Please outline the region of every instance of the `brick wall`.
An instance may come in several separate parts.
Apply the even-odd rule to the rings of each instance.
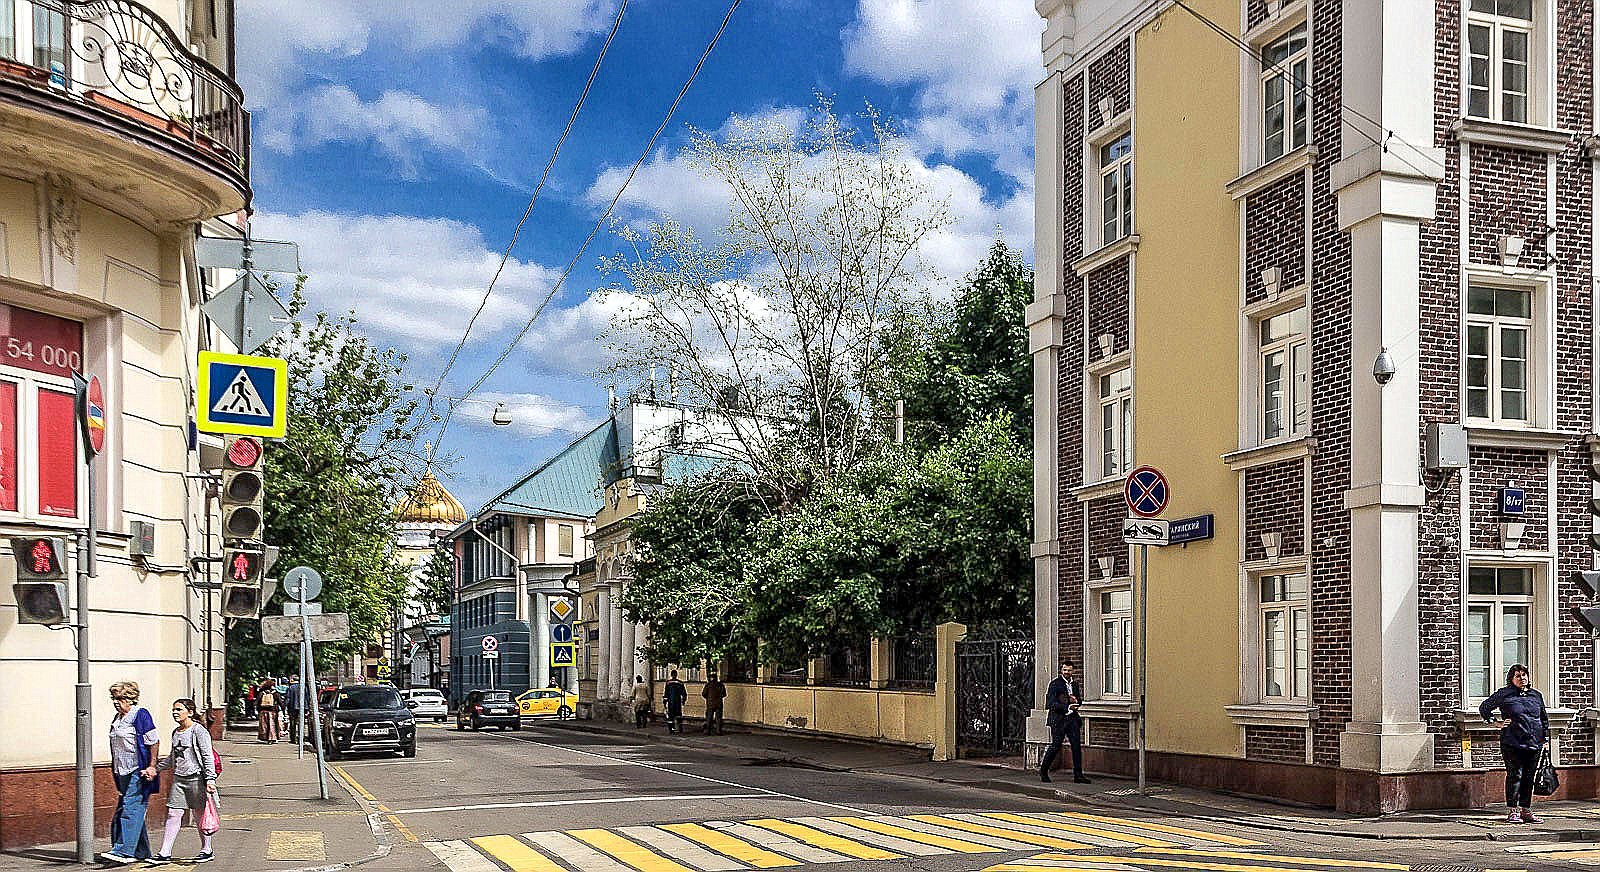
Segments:
[[[1130,747],[1130,725],[1128,721],[1120,719],[1099,719],[1093,718],[1087,720],[1087,728],[1086,743],[1103,747],[1126,748]]]
[[[1091,501],[1087,504],[1089,556],[1088,570],[1099,578],[1098,558],[1110,556],[1114,562],[1113,577],[1123,577],[1130,574],[1129,548],[1122,539],[1122,524],[1128,512],[1120,495]]]
[[[1131,106],[1130,80],[1131,54],[1130,42],[1124,39],[1089,64],[1088,71],[1088,130],[1094,130]],[[1102,117],[1097,104],[1104,97],[1111,97],[1113,105],[1110,116]]]
[[[1065,266],[1061,285],[1067,301],[1062,328],[1064,340],[1058,363],[1058,425],[1057,494],[1060,549],[1058,603],[1058,637],[1062,656],[1083,663],[1083,590],[1086,553],[1083,508],[1071,491],[1081,483],[1083,463],[1082,448],[1084,341],[1083,280]],[[1063,263],[1070,263],[1082,254],[1082,163],[1084,79],[1080,74],[1063,82],[1064,144],[1063,188],[1065,222]]]
[[[1253,28],[1267,18],[1267,11],[1266,0],[1246,0],[1247,28]]]
[[[1306,735],[1303,729],[1292,727],[1258,726],[1245,726],[1245,755],[1248,759],[1290,763],[1305,763]]]
[[[1526,492],[1525,534],[1521,544],[1522,550],[1543,550],[1548,546],[1546,453],[1541,450],[1493,447],[1474,447],[1470,450],[1471,488],[1469,496],[1470,547],[1477,549],[1497,549],[1501,548],[1499,501],[1499,490],[1510,482],[1517,482]]]
[[[1246,299],[1249,304],[1265,298],[1265,288],[1260,277],[1262,270],[1274,266],[1282,270],[1280,289],[1285,291],[1304,283],[1306,274],[1305,224],[1306,220],[1305,173],[1296,173],[1246,198],[1245,209],[1246,241],[1244,251]]]
[[[1526,239],[1519,265],[1537,267],[1543,260],[1546,219],[1546,158],[1541,153],[1472,143],[1469,149],[1468,171],[1470,188],[1468,198],[1469,224],[1468,255],[1472,263],[1496,264],[1500,262],[1498,240],[1503,235],[1516,235]]]
[[[1246,470],[1244,474],[1245,500],[1245,560],[1263,560],[1266,555],[1259,535],[1266,532],[1278,532],[1281,537],[1281,557],[1305,556],[1304,514],[1305,460],[1294,459]]]
[[[1129,262],[1124,258],[1089,273],[1087,277],[1088,353],[1090,361],[1100,360],[1102,355],[1098,346],[1098,336],[1109,333],[1115,337],[1113,355],[1129,350]]]
[[[1312,582],[1312,696],[1321,713],[1315,726],[1314,759],[1318,764],[1339,764],[1339,736],[1351,714],[1350,553],[1350,522],[1342,497],[1350,481],[1350,390],[1351,354],[1350,294],[1351,265],[1348,237],[1339,230],[1329,168],[1341,158],[1342,0],[1312,0],[1312,140],[1320,154],[1311,172],[1312,198],[1311,332],[1312,336],[1312,432],[1319,444],[1311,462],[1312,557],[1315,576]]]

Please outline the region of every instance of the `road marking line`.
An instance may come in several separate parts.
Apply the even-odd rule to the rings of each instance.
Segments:
[[[1157,848],[1175,848],[1180,846],[1174,842],[1128,833],[1024,816],[1010,813],[982,813],[977,815],[959,815],[962,819],[981,818],[1002,821],[1001,827],[1009,825],[1032,832],[1042,829],[1068,832],[1083,836],[1096,843],[1107,843],[1105,847],[1121,847],[1129,845]]]
[[[759,868],[772,868],[801,865],[797,861],[763,849],[726,834],[695,823],[661,824],[661,829],[684,837],[716,851]]]
[[[505,864],[514,872],[566,872],[561,867],[537,852],[515,837],[508,834],[473,838],[472,842],[496,859]]]
[[[1271,860],[1296,863],[1301,865],[1392,870],[1408,870],[1410,865],[1373,861],[1332,859],[1240,852],[1191,849],[1167,849],[1139,848],[1135,854],[1156,853],[1168,855],[1208,857],[1231,859]],[[1136,862],[1146,862],[1141,856]]]
[[[325,862],[327,858],[326,846],[324,834],[319,831],[271,831],[269,835],[265,859],[272,861],[294,861]]]
[[[318,811],[274,813],[225,814],[220,816],[221,821],[243,821],[292,819],[318,817],[349,816],[364,816],[365,812],[357,810],[340,810],[338,811]]]
[[[743,790],[755,790],[796,801],[836,808],[854,814],[868,814],[864,810],[835,803],[807,798],[763,788],[732,782],[642,762],[615,757],[575,748],[571,748],[518,735],[496,734],[501,738],[533,744],[544,747],[627,765],[632,765]]]
[[[1174,859],[1140,856],[1133,857],[1097,856],[1073,856],[1068,859],[1076,863],[1094,863],[1117,864],[1136,863],[1140,867],[1171,867],[1188,870],[1211,870],[1215,872],[1258,872],[1262,870],[1273,870],[1277,872],[1285,872],[1282,865],[1270,865],[1204,862],[1198,859]],[[1345,868],[1408,870],[1409,866],[1403,865],[1372,863],[1360,861],[1325,861],[1320,864]],[[1267,862],[1277,863],[1283,861],[1299,864],[1307,862],[1307,858],[1257,856],[1248,854],[1240,854],[1237,859],[1257,859]]]
[[[453,840],[441,842],[429,842],[424,845],[452,872],[504,872],[500,868],[488,860],[461,840]]]
[[[403,759],[405,760],[373,761],[366,761],[344,762],[339,765],[344,768],[387,766],[405,766],[410,767],[419,765],[440,764],[450,764],[456,761],[447,759]]]
[[[765,848],[811,863],[837,863],[851,858],[810,845],[777,833],[740,822],[714,820],[705,822],[708,827],[730,833]]]
[[[903,859],[901,855],[794,822],[780,819],[757,819],[744,821],[745,823],[780,833],[811,845],[862,860],[882,860]]]
[[[897,825],[921,833],[925,833],[972,842],[1005,851],[1021,851],[1036,850],[1038,846],[995,836],[978,835],[973,833],[940,826],[906,817],[890,818]]]
[[[940,847],[920,841],[914,841],[906,836],[922,836],[911,831],[901,830],[897,833],[865,827],[853,826],[843,821],[818,817],[798,818],[798,821],[824,831],[831,832],[909,855],[932,856],[954,853],[952,848]],[[975,845],[983,852],[990,849]],[[891,831],[896,828],[885,827]]]
[[[416,814],[501,809],[551,807],[579,805],[631,803],[649,801],[681,801],[715,799],[762,799],[787,798],[766,794],[713,794],[703,795],[639,796],[517,802],[393,809],[394,814]]]
[[[1542,854],[1556,852],[1564,852],[1600,849],[1600,843],[1592,842],[1567,842],[1567,843],[1520,845],[1507,847],[1505,851],[1513,853]]]
[[[1091,844],[1037,834],[1020,832],[939,815],[911,815],[911,819],[949,827],[953,829],[1000,837],[1050,848],[1065,850],[1072,850],[1095,847]]]
[[[370,802],[378,803],[378,799],[368,791],[347,772],[342,767],[337,765],[329,767],[363,798]]]
[[[661,856],[638,844],[605,829],[592,828],[566,831],[570,835],[609,855],[641,872],[694,872],[671,859]]]
[[[727,857],[718,855],[699,845],[653,826],[626,826],[617,828],[621,833],[696,867],[704,872],[734,872],[750,868],[745,865]]]
[[[1074,812],[1060,812],[1051,814],[1030,814],[1029,817],[1036,817],[1044,819],[1063,818],[1094,821],[1107,824],[1173,835],[1185,836],[1214,843],[1239,847],[1260,846],[1262,842],[1211,832],[1201,831],[1158,824],[1136,819],[1128,819]]]
[[[525,833],[525,838],[583,872],[635,872],[629,868],[562,832]]]

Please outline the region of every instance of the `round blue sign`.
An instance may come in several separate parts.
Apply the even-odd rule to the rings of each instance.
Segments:
[[[1166,507],[1170,498],[1170,489],[1167,481],[1161,472],[1151,466],[1142,466],[1129,473],[1126,479],[1124,491],[1125,500],[1130,512],[1141,517],[1152,517],[1161,513]]]
[[[560,644],[571,643],[573,640],[573,635],[572,626],[565,624],[552,624],[549,633],[551,642],[555,644]]]

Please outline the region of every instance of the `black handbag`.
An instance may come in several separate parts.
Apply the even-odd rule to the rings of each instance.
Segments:
[[[1559,789],[1560,781],[1552,761],[1549,748],[1547,747],[1542,750],[1533,780],[1533,794],[1540,796],[1551,796]]]

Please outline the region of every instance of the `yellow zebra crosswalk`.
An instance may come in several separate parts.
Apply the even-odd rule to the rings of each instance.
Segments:
[[[1175,870],[1195,870],[1199,872],[1332,872],[1339,869],[1358,870],[1365,872],[1405,872],[1412,869],[1411,865],[1371,860],[1296,856],[1221,849],[1141,847],[1129,853],[1114,856],[1078,853],[1048,853],[989,866],[982,872],[1171,872]]]
[[[425,842],[426,846],[450,872],[728,872],[822,864],[854,864],[941,855],[1019,852],[1049,848],[1084,851],[1164,850],[1174,851],[1235,848],[1259,843],[1226,834],[1178,828],[1137,819],[1062,813],[985,812],[911,815],[756,818],[740,821],[705,821],[482,836],[464,840]],[[1020,862],[1018,869],[1063,868],[1044,865],[1068,854],[1044,854]],[[1083,868],[1108,869],[1091,863]]]

